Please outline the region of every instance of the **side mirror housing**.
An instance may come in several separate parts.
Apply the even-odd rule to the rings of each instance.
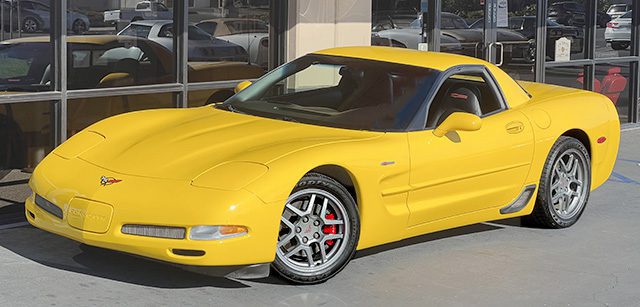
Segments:
[[[480,129],[482,125],[482,121],[480,117],[476,115],[468,113],[460,112],[455,112],[450,115],[437,127],[433,130],[433,134],[438,137],[442,137],[449,132],[454,131],[476,131]]]
[[[234,87],[234,92],[237,93],[241,92],[243,90],[252,84],[252,82],[250,81],[243,81],[236,85],[235,89]]]

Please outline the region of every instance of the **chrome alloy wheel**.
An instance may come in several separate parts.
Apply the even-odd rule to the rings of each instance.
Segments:
[[[37,31],[38,30],[38,26],[37,22],[33,19],[32,18],[28,18],[24,20],[23,25],[23,29],[25,32],[32,33]]]
[[[562,153],[554,164],[551,179],[550,197],[553,208],[555,212],[560,218],[569,219],[578,213],[585,204],[586,191],[589,187],[584,185],[588,180],[587,164],[576,149],[571,148]]]
[[[344,251],[351,234],[348,225],[349,218],[344,205],[338,198],[323,190],[310,188],[301,190],[291,195],[287,201],[281,220],[279,236],[276,256],[289,268],[303,275],[312,275],[332,265]]]

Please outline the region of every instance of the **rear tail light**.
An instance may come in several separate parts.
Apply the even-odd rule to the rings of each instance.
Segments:
[[[619,26],[619,24],[615,22],[608,22],[607,24],[607,28],[618,28]]]

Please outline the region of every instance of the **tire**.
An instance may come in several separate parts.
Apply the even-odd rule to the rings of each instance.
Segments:
[[[353,256],[359,239],[360,227],[359,215],[356,203],[344,186],[328,176],[316,173],[308,173],[297,183],[285,205],[281,219],[279,236],[275,260],[272,264],[272,268],[285,279],[291,282],[301,284],[315,284],[323,282],[334,276],[344,268]],[[310,202],[315,206],[309,206]]]
[[[591,182],[591,170],[589,153],[583,144],[575,138],[562,136],[554,144],[545,163],[540,182],[535,205],[532,213],[527,221],[530,225],[548,228],[564,228],[569,227],[576,223],[585,209],[590,194]]]
[[[38,21],[33,18],[29,17],[27,17],[23,20],[22,25],[23,31],[27,33],[34,33],[39,31],[40,30],[40,26],[38,22]]]
[[[84,21],[78,19],[74,21],[72,25],[72,30],[74,34],[78,35],[83,34],[86,32],[87,32],[87,26]]]
[[[617,50],[624,50],[628,48],[629,47],[629,43],[623,42],[611,42],[611,45],[612,49]]]

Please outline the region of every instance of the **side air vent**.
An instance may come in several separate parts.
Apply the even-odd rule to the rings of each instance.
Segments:
[[[37,194],[35,196],[35,203],[38,207],[56,217],[60,219],[64,218],[63,217],[63,213],[62,209],[51,202],[45,199],[41,196]]]
[[[517,212],[523,209],[527,204],[530,200],[536,188],[536,185],[529,185],[523,190],[516,200],[509,205],[500,209],[500,214],[508,214]]]

